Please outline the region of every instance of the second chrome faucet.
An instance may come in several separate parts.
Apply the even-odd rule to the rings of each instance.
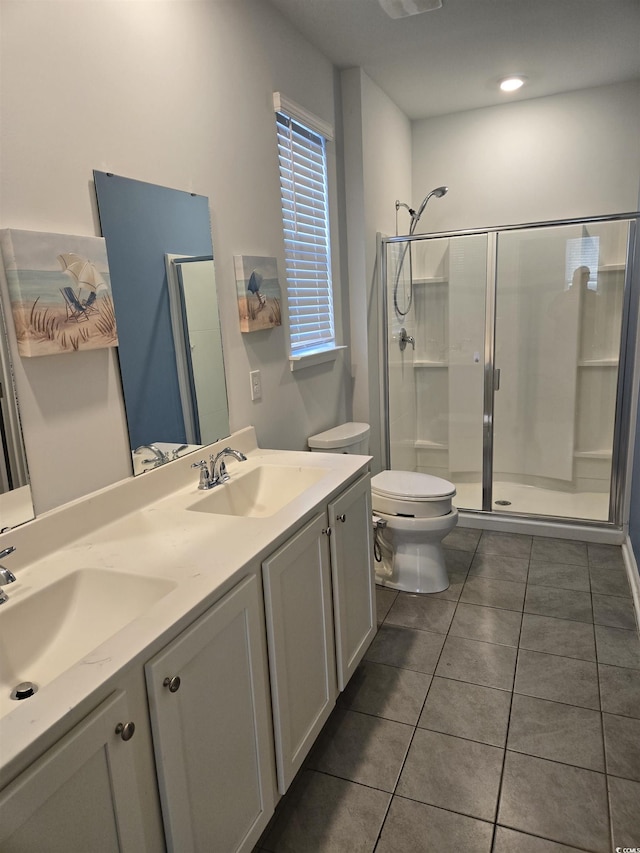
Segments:
[[[210,468],[205,459],[193,464],[192,467],[200,469],[200,479],[198,488],[206,490],[229,480],[229,475],[226,469],[225,458],[229,456],[239,461],[246,461],[246,455],[237,450],[228,447],[215,454],[210,455]]]

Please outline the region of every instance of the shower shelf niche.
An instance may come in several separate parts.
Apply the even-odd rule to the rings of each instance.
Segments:
[[[449,280],[448,277],[435,276],[437,277],[414,278],[413,281],[414,286],[422,286],[448,284]]]
[[[422,439],[416,439],[413,445],[417,448],[427,449],[431,450],[448,451],[448,444]]]
[[[444,361],[432,361],[421,359],[414,359],[413,363],[413,367],[422,368],[444,368],[448,367],[448,362]]]
[[[589,491],[608,491],[611,472],[614,420],[625,273],[626,263],[603,263],[597,269],[597,290],[592,290],[584,281],[579,294],[579,320],[580,326],[577,373],[574,463],[574,482],[589,484]]]
[[[608,449],[592,450],[584,450],[576,449],[573,453],[574,458],[579,459],[583,459],[606,460],[611,462],[612,456],[612,451]]]

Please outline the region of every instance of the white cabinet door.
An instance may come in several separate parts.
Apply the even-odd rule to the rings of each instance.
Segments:
[[[131,730],[125,693],[119,690],[0,793],[0,849],[5,853],[70,853],[74,851],[90,851],[94,853],[138,853],[147,849],[143,829],[144,820],[138,797],[137,780],[132,744],[122,739],[122,733],[115,732],[119,724],[130,724],[123,735],[127,737]]]
[[[332,534],[330,538],[338,684],[338,688],[342,692],[376,633],[375,587],[372,548],[372,536],[370,478],[366,474],[329,505],[329,518]]]
[[[262,605],[258,578],[254,574],[241,582],[216,605],[145,666],[157,770],[168,851],[179,853],[232,853],[252,850],[274,810],[272,737],[268,709],[268,694]]]
[[[329,551],[326,518],[324,514],[315,518],[263,563],[263,574],[277,766],[279,791],[284,794],[335,704],[336,694],[335,659]]]

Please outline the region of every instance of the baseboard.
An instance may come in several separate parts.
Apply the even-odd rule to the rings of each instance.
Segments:
[[[640,631],[640,576],[637,562],[629,536],[627,536],[625,541],[622,546],[622,551],[628,578],[633,598],[637,625]]]

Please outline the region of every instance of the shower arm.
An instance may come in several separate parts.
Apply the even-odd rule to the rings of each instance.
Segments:
[[[415,210],[405,203],[396,200],[395,204],[396,216],[396,236],[398,236],[398,212],[400,208],[405,208],[408,212],[411,217],[413,223],[415,215]]]

